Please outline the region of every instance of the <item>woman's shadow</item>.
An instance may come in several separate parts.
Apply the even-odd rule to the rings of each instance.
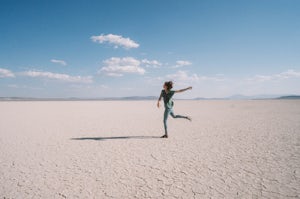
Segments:
[[[117,136],[115,137],[83,137],[75,138],[71,138],[71,140],[93,140],[100,141],[111,140],[115,140],[132,139],[151,139],[160,138],[160,136]]]

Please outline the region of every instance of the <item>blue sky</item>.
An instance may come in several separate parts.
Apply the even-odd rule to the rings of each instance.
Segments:
[[[193,90],[182,94],[178,94],[177,98],[212,97],[224,97],[237,94],[254,95],[300,94],[300,0],[266,0],[248,1],[238,0],[234,1],[198,0],[179,1],[173,0],[142,0],[78,1],[38,0],[32,1],[0,0],[0,97],[10,96],[31,97],[110,97],[159,95],[163,82],[173,80],[175,90],[193,85]]]

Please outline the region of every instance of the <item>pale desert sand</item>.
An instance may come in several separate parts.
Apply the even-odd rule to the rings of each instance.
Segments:
[[[155,101],[110,101],[36,102],[0,102],[0,198],[143,198],[300,198],[300,101],[295,100],[209,101],[177,101],[175,103],[175,114],[187,114],[194,118],[192,122],[182,119],[169,119],[169,139],[157,138],[163,134],[163,108],[157,109]]]

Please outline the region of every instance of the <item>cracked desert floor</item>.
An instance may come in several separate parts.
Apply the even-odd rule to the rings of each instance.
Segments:
[[[76,101],[0,102],[0,198],[156,198],[300,198],[300,101],[294,100],[186,101],[176,100],[174,110],[175,114],[189,115],[193,118],[192,122],[182,119],[168,118],[169,132],[169,139],[158,138],[163,134],[163,108],[157,109],[155,101]]]

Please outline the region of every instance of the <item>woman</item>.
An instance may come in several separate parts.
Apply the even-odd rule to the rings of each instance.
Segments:
[[[157,106],[159,109],[160,105],[160,101],[162,97],[164,101],[165,112],[164,110],[164,118],[163,122],[164,124],[165,134],[160,138],[168,138],[167,125],[167,119],[169,115],[169,114],[174,118],[183,118],[191,121],[191,118],[187,116],[175,115],[174,116],[173,108],[174,102],[173,104],[172,98],[175,93],[178,93],[186,91],[192,89],[192,87],[190,87],[183,89],[175,91],[171,90],[173,87],[173,82],[171,81],[167,82],[165,82],[163,88],[164,88],[161,92],[160,96],[157,103]]]

